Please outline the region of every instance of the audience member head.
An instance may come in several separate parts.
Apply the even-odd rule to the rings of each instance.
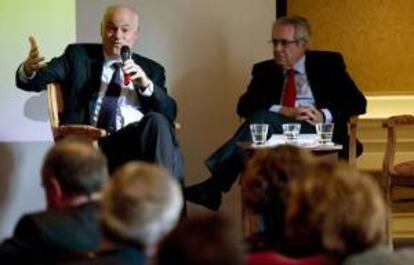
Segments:
[[[233,224],[226,219],[217,215],[212,216],[203,216],[195,217],[183,220],[168,236],[163,239],[159,245],[157,256],[157,265],[191,265],[195,264],[200,265],[237,265],[244,264],[243,257],[243,251],[241,242],[238,238]]]
[[[183,205],[183,200],[181,188],[174,177],[164,169],[152,164],[141,162],[129,162],[116,171],[104,189],[101,203],[102,213],[102,221],[105,233],[107,237],[117,242],[122,242],[131,244],[136,247],[145,251],[151,248],[167,233],[174,227],[177,221],[180,216]]]
[[[48,207],[53,208],[59,207],[74,206],[91,199],[94,199],[108,178],[107,164],[104,155],[87,140],[78,138],[67,138],[56,143],[48,152],[45,157],[41,171],[42,181],[46,191],[46,196]]]
[[[305,178],[293,180],[290,187],[286,212],[286,222],[288,234],[298,240],[319,241],[325,250],[340,257],[365,250],[382,242],[384,233],[385,222],[385,206],[378,185],[368,176],[343,164],[336,167],[332,165],[320,164],[313,169],[309,171]]]
[[[244,203],[247,209],[256,213],[260,213],[263,216],[266,229],[266,233],[269,237],[268,240],[277,242],[285,237],[283,228],[285,207],[284,199],[288,183],[293,179],[303,176],[314,160],[313,155],[308,151],[304,149],[289,145],[282,145],[271,149],[265,149],[257,150],[247,164],[244,175],[242,177],[243,185],[249,188],[244,191]],[[271,244],[275,242],[267,242]]]
[[[126,5],[114,5],[108,7],[105,12],[102,19],[101,26],[101,35],[104,51],[107,56],[115,58],[120,58],[120,48],[125,45],[130,46],[131,50],[139,35],[139,18],[137,13],[130,7]]]
[[[309,23],[306,18],[298,16],[287,16],[279,18],[273,25],[272,38],[273,47],[274,53],[275,62],[284,68],[290,68],[296,63],[304,56],[305,52],[308,47],[311,36],[311,28]]]

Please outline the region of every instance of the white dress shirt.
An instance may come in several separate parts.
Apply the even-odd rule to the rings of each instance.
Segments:
[[[135,89],[132,80],[127,86],[123,86],[118,100],[118,106],[116,116],[116,131],[126,126],[131,123],[141,120],[144,114],[139,110],[138,98],[136,92],[137,90],[143,96],[148,97],[152,96],[154,89],[152,81],[150,83],[142,92],[141,89]],[[104,97],[110,81],[115,70],[112,66],[113,63],[119,63],[122,61],[111,59],[105,56],[105,61],[103,65],[100,88],[95,109],[94,109],[91,122],[93,126],[97,125],[98,118],[103,98]],[[23,82],[27,82],[35,77],[36,73],[32,74],[32,76],[28,77],[26,75],[23,68],[23,64],[21,64],[18,71],[20,80]],[[121,78],[123,84],[124,82],[124,74],[121,72]]]

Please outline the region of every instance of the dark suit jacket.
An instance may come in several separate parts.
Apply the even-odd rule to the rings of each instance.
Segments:
[[[325,108],[329,109],[332,114],[335,125],[334,140],[344,144],[347,135],[346,124],[352,115],[361,114],[366,113],[366,100],[364,96],[358,89],[346,70],[346,68],[343,58],[339,53],[323,51],[307,51],[306,56],[305,67],[308,80],[315,100],[316,108],[320,109]],[[252,79],[246,91],[240,98],[238,103],[237,112],[241,117],[246,117],[260,110],[268,110],[272,104],[280,104],[284,81],[283,69],[276,64],[274,60],[269,60],[254,65],[252,72]]]
[[[44,260],[52,259],[73,252],[84,251],[97,248],[101,240],[101,235],[96,203],[89,203],[76,207],[48,210],[43,212],[26,215],[20,219],[16,227],[12,238],[5,240],[0,246],[0,261],[14,261],[9,264],[23,264],[20,262],[28,262],[35,263]]]
[[[101,44],[72,44],[67,47],[64,53],[60,57],[54,58],[50,61],[46,67],[37,72],[35,78],[26,84],[20,81],[16,73],[16,86],[27,91],[34,91],[38,92],[46,89],[46,84],[52,82],[57,82],[61,83],[63,88],[64,108],[63,118],[61,117],[63,124],[90,124],[100,87],[103,65],[104,61],[103,48]],[[163,67],[154,61],[134,53],[132,58],[145,72],[152,81],[154,85],[154,94],[150,97],[145,97],[137,93],[143,112],[153,111],[161,113],[172,123],[176,117],[176,103],[167,93],[165,86],[165,73]],[[138,84],[134,88],[139,89]]]
[[[57,262],[55,265],[143,265],[148,264],[148,258],[144,252],[138,249],[131,246],[125,246],[125,247],[118,249],[110,251],[101,251],[93,252],[93,257],[89,258],[79,259],[68,259]]]

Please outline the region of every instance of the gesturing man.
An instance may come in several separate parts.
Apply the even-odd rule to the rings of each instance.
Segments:
[[[165,87],[165,77],[164,68],[156,62],[147,58],[134,53],[129,59],[122,62],[120,52],[122,45],[132,48],[139,36],[139,18],[137,14],[131,7],[123,5],[115,5],[107,8],[103,17],[101,25],[101,32],[102,44],[70,44],[61,56],[54,58],[46,64],[33,37],[29,37],[31,46],[28,58],[19,68],[16,75],[16,83],[18,87],[24,90],[37,92],[46,89],[46,84],[52,82],[60,82],[63,90],[64,112],[61,118],[63,124],[91,124],[107,130],[109,135],[100,139],[99,146],[108,158],[109,167],[111,171],[130,160],[143,160],[156,163],[165,166],[176,178],[182,178],[183,172],[182,156],[172,124],[176,117],[176,102],[169,96]]]

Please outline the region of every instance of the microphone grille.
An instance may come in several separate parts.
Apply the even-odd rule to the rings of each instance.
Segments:
[[[131,55],[130,48],[127,46],[125,45],[121,47],[120,53],[122,61],[125,61],[130,58],[130,53]]]

